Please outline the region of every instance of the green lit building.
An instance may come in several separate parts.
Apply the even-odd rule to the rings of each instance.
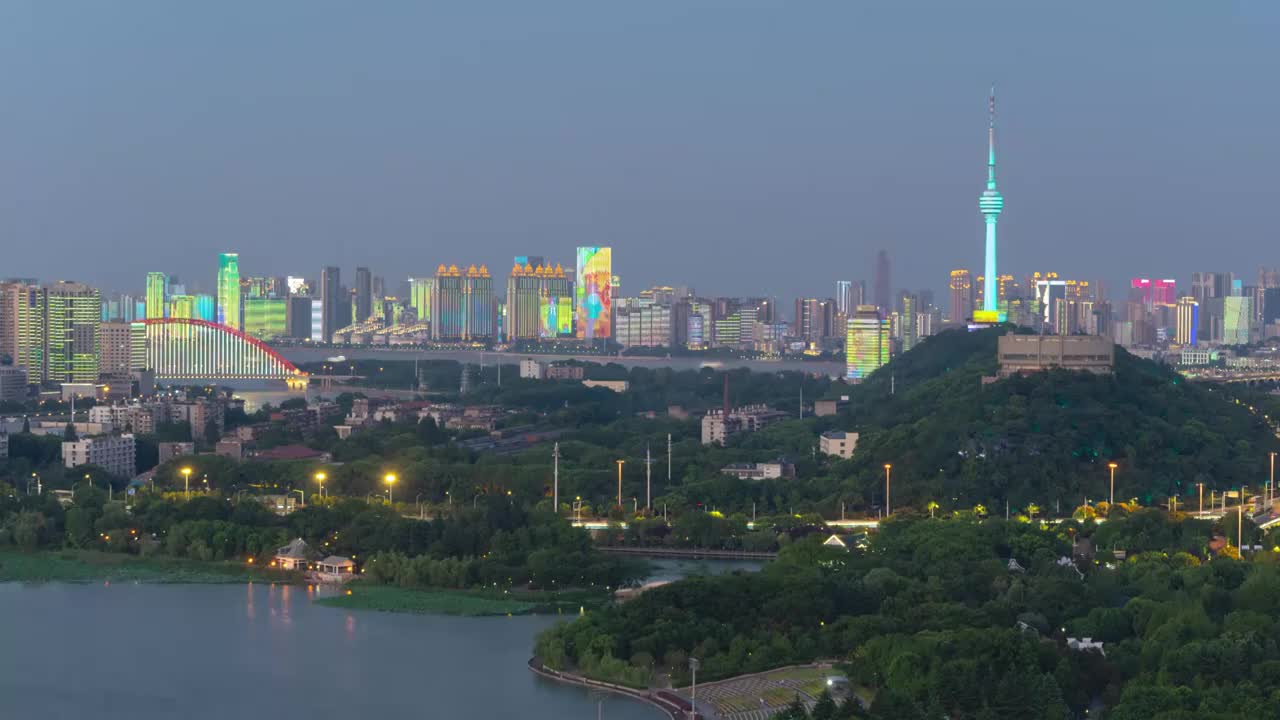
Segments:
[[[101,295],[97,289],[81,283],[61,281],[44,290],[46,306],[45,352],[46,360],[45,381],[51,384],[72,383],[93,383],[99,380],[100,328],[101,324]]]
[[[10,357],[14,365],[25,368],[30,382],[37,383],[42,379],[44,370],[45,309],[46,297],[44,290],[33,284],[22,282],[0,283],[0,356]]]
[[[166,316],[168,287],[168,278],[164,272],[149,272],[146,277],[145,298],[145,319],[162,318]]]
[[[217,313],[216,322],[235,329],[242,329],[241,300],[241,285],[237,253],[221,253],[219,257],[219,265],[217,277]]]
[[[413,310],[419,322],[428,322],[430,318],[430,303],[434,279],[430,277],[414,277],[409,279],[410,290],[409,305]]]
[[[180,319],[199,319],[196,313],[196,300],[195,296],[187,294],[178,294],[171,296],[169,306],[168,317]]]
[[[287,319],[288,311],[287,300],[283,298],[269,298],[252,297],[244,299],[244,332],[249,335],[261,339],[268,339],[285,336],[287,332]]]

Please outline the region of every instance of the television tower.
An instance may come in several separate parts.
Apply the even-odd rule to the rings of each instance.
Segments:
[[[985,220],[986,230],[983,311],[996,312],[999,308],[997,262],[996,227],[998,218],[1002,211],[1004,202],[997,188],[995,170],[996,166],[995,151],[995,100],[994,85],[992,85],[989,104],[989,150],[987,187],[979,199],[979,208]]]

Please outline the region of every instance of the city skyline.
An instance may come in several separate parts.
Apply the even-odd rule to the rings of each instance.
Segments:
[[[801,296],[841,279],[873,280],[876,250],[889,249],[898,286],[943,291],[951,268],[981,268],[983,220],[971,205],[982,149],[980,96],[994,77],[1001,89],[1001,183],[1016,208],[1001,217],[1000,267],[1020,273],[1045,266],[1119,287],[1131,274],[1183,278],[1203,266],[1245,269],[1265,263],[1276,151],[1263,143],[1280,112],[1276,98],[1254,92],[1275,50],[1264,41],[1280,16],[1273,8],[1188,8],[1156,15],[1138,7],[1112,8],[1110,28],[1099,33],[1088,11],[1061,10],[1052,31],[1033,10],[936,7],[941,21],[916,39],[904,9],[830,7],[811,16],[760,7],[701,37],[720,53],[692,46],[682,24],[715,17],[710,7],[564,12],[553,5],[536,13],[562,47],[514,31],[531,18],[520,8],[490,31],[501,52],[478,54],[451,37],[493,22],[469,10],[345,13],[337,6],[307,5],[304,38],[257,34],[230,8],[94,11],[78,22],[46,5],[0,9],[0,20],[28,31],[0,52],[15,76],[0,92],[8,112],[0,124],[0,228],[18,248],[11,261],[21,274],[81,280],[112,291],[135,286],[130,263],[60,249],[73,242],[138,256],[211,292],[201,257],[233,248],[243,264],[273,275],[329,265],[426,273],[465,245],[472,261],[500,269],[511,255],[542,247],[564,265],[576,246],[610,245],[631,262],[620,274],[625,292],[657,283],[695,285],[703,294]],[[947,63],[898,63],[891,74],[847,70],[925,44]],[[357,59],[320,52],[346,32],[379,40]],[[1094,45],[1065,72],[1057,60],[1087,23]],[[749,51],[762,41],[795,51],[759,57]],[[618,71],[627,73],[626,95],[600,82]],[[295,16],[284,2],[259,9],[267,18]],[[214,51],[230,42],[243,49],[236,59]],[[975,33],[1000,39],[973,52]],[[460,72],[437,72],[458,58],[468,61]],[[673,47],[663,58],[650,57],[654,44]],[[167,62],[137,64],[140,54]],[[1213,218],[1191,208],[1215,206]]]

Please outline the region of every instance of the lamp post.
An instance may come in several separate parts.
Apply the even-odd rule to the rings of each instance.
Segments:
[[[618,470],[617,491],[617,504],[620,509],[622,506],[622,481],[623,467],[625,460],[620,459],[616,461]]]
[[[388,494],[389,504],[394,504],[393,495],[393,487],[397,479],[395,475],[391,473],[385,474],[384,480],[388,486]]]
[[[189,479],[193,469],[189,467],[182,467],[181,472],[184,477],[184,490],[187,501],[190,499],[189,483]]]
[[[692,677],[691,687],[690,716],[691,719],[697,717],[696,704],[696,673],[701,662],[696,658],[691,657],[689,661]]]
[[[321,497],[325,497],[325,492],[324,483],[327,478],[326,472],[319,471],[315,473],[315,478],[319,485],[319,492]]]
[[[1201,483],[1197,483],[1199,500],[1199,515],[1203,516],[1203,489],[1204,485],[1202,481]]]
[[[1276,452],[1270,452],[1270,476],[1268,486],[1268,491],[1267,496],[1269,504],[1274,504],[1275,494],[1274,484],[1275,482],[1275,470]]]
[[[1118,466],[1116,462],[1110,462],[1108,465],[1110,472],[1110,488],[1109,505],[1114,505],[1114,495],[1115,473]]]
[[[885,474],[885,513],[886,517],[891,513],[890,492],[891,464],[885,462],[884,466]]]

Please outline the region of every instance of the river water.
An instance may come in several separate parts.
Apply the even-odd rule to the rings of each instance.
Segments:
[[[341,610],[317,605],[315,590],[288,585],[155,585],[124,583],[0,585],[0,718],[123,720],[266,718],[284,719],[435,718],[554,720],[595,717],[597,700],[584,689],[559,684],[534,675],[525,667],[537,632],[566,617],[548,616],[470,618]],[[690,575],[760,569],[757,562],[655,560],[651,580],[671,580]],[[612,695],[603,697],[603,717],[613,720],[654,720],[665,716],[650,706]]]

